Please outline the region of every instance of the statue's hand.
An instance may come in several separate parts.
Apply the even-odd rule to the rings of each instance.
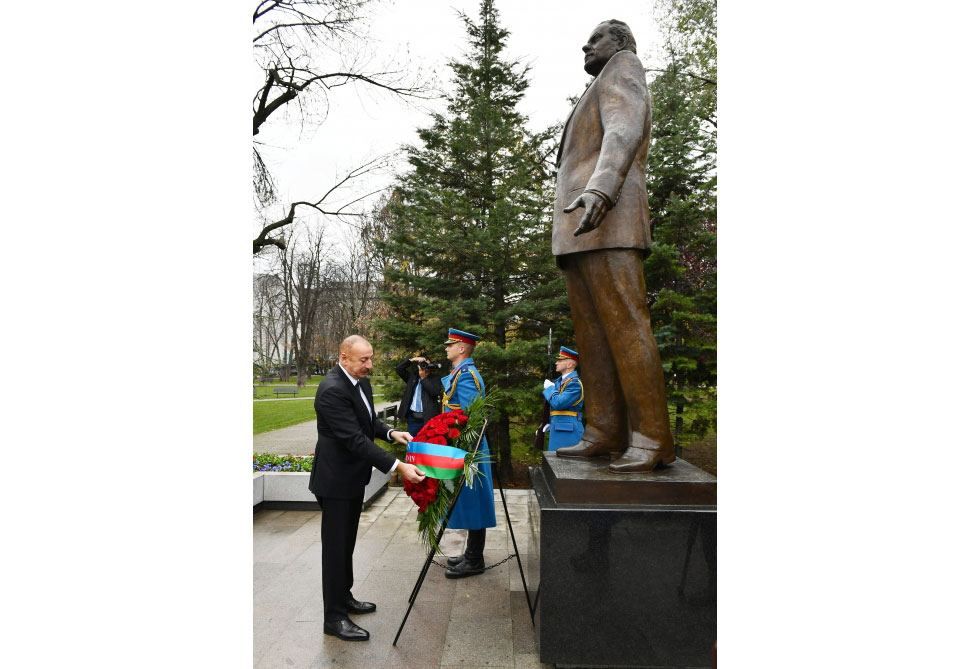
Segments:
[[[608,210],[608,205],[605,199],[596,193],[587,191],[580,195],[567,207],[563,209],[564,213],[570,213],[579,207],[583,207],[585,211],[576,229],[573,234],[576,236],[589,232],[599,227],[603,220]]]

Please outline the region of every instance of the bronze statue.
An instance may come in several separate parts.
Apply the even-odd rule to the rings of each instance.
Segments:
[[[599,24],[584,46],[584,70],[595,76],[568,117],[559,149],[552,251],[565,276],[577,345],[581,356],[587,426],[579,444],[557,449],[557,456],[585,458],[622,453],[609,465],[612,473],[647,472],[676,460],[669,425],[663,369],[649,320],[643,266],[651,241],[645,169],[650,137],[651,105],[643,67],[637,56],[635,40],[626,24],[613,19]]]

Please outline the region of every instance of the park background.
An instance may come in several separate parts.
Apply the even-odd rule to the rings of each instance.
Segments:
[[[441,344],[448,327],[459,327],[483,337],[473,356],[488,385],[500,398],[487,434],[507,483],[528,487],[528,467],[541,461],[531,445],[541,414],[541,381],[553,376],[553,357],[560,345],[575,346],[564,283],[550,250],[555,158],[563,122],[590,77],[583,72],[581,46],[599,21],[613,16],[630,24],[647,71],[653,106],[647,174],[653,243],[645,268],[647,300],[666,374],[674,434],[682,456],[716,475],[716,6],[713,0],[658,0],[652,3],[616,2],[597,8],[585,2],[565,3],[559,16],[540,3],[529,10],[510,0],[429,3],[424,15],[405,4],[326,2],[305,5],[305,25],[297,27],[295,9],[260,3],[254,32],[258,86],[253,107],[256,224],[254,294],[255,434],[315,418],[310,401],[270,400],[294,383],[299,397],[311,398],[323,373],[335,364],[339,342],[353,331],[374,342],[378,362],[372,380],[377,401],[397,401],[404,387],[393,366],[420,353],[447,366]],[[255,453],[254,468],[299,467],[299,463]],[[366,146],[390,148],[383,154],[365,155]],[[312,453],[313,439],[300,454]],[[369,54],[384,54],[382,65]]]
[[[961,666],[974,656],[971,641],[979,556],[969,536],[977,456],[971,428],[977,371],[974,309],[974,158],[979,152],[971,79],[976,7],[951,1],[919,5],[868,1],[788,5],[784,2],[720,3],[719,251],[720,469],[719,649],[724,662],[736,667]],[[253,220],[249,118],[243,103],[252,88],[251,21],[223,4],[202,3],[189,10],[107,1],[98,4],[56,3],[8,7],[9,30],[0,48],[13,75],[8,102],[0,110],[5,129],[5,218],[11,231],[3,271],[8,325],[0,335],[10,352],[2,441],[12,456],[4,482],[7,591],[3,658],[8,666],[60,666],[91,660],[103,667],[251,666],[251,477],[241,465],[252,438],[251,350],[252,262],[246,249]]]

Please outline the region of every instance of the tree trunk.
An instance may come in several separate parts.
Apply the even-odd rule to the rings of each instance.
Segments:
[[[488,428],[490,444],[498,459],[498,473],[501,480],[495,483],[502,486],[504,482],[510,482],[513,478],[510,437],[509,433],[510,421],[508,413],[504,409],[499,409],[499,419],[491,424]]]
[[[509,415],[505,409],[499,408],[499,419],[495,426],[497,430],[495,435],[499,459],[498,470],[502,479],[509,482],[513,479],[512,457],[509,428],[510,424]],[[496,313],[500,313],[505,307],[504,291],[502,281],[496,280],[494,284],[494,306]],[[501,321],[494,325],[494,338],[497,345],[502,349],[506,349],[506,334],[505,323]],[[498,484],[503,485],[501,480]]]
[[[300,389],[305,386],[308,377],[309,357],[309,344],[306,342],[297,358],[297,385]]]

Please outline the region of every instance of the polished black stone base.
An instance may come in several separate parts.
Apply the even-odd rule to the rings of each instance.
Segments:
[[[555,501],[583,504],[716,505],[716,478],[704,471],[679,458],[675,462],[651,472],[621,474],[609,472],[609,458],[578,459],[559,457],[555,452],[545,452],[542,470]]]
[[[649,475],[643,486],[673,486],[668,492],[652,490],[638,491],[642,499],[670,497],[674,504],[584,503],[556,501],[553,488],[574,479],[566,490],[583,485],[593,462],[561,460],[558,472],[550,466],[552,458],[545,458],[544,464],[532,474],[537,504],[531,504],[532,530],[539,541],[540,569],[540,595],[536,618],[540,661],[561,666],[614,667],[710,667],[716,632],[716,504],[703,504],[703,485],[717,480],[697,469],[678,478],[693,480],[701,489],[686,499],[675,494],[678,475],[693,467],[687,463],[666,476]]]

